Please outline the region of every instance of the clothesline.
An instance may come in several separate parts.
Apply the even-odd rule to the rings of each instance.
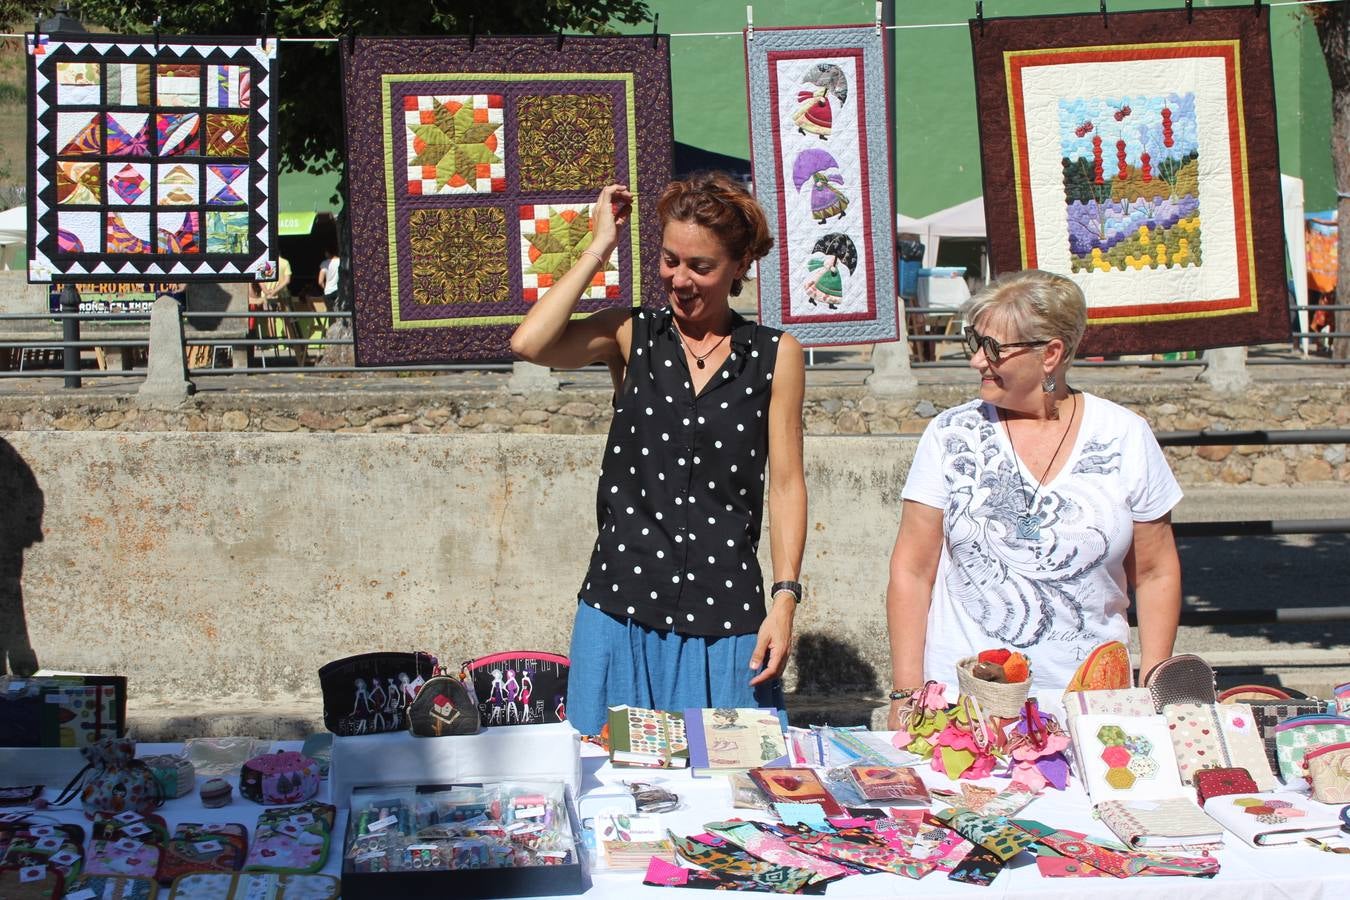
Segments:
[[[894,31],[932,29],[937,28],[963,28],[969,25],[968,18],[959,21],[949,22],[902,24],[880,26],[885,30]],[[672,39],[698,38],[730,36],[742,36],[743,30],[734,31],[678,32],[666,35]],[[1335,2],[1344,2],[1344,0],[1278,0],[1263,4],[1271,8],[1318,5]],[[324,37],[281,37],[275,39],[283,43],[310,43],[314,44],[335,43],[343,38],[323,36]],[[0,33],[0,38],[15,38],[24,37],[26,33]]]

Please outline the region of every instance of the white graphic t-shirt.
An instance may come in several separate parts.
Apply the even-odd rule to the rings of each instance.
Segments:
[[[1003,647],[1024,651],[1033,669],[1033,690],[1058,696],[1086,655],[1102,641],[1130,642],[1126,613],[1128,601],[1124,561],[1132,544],[1134,523],[1155,520],[1172,509],[1183,495],[1146,421],[1138,415],[1106,399],[1080,393],[1083,417],[1077,439],[1059,473],[1037,492],[1036,475],[1019,466],[994,406],[979,399],[944,411],[929,424],[920,441],[901,496],[944,511],[944,537],[929,610],[924,663],[925,677],[956,685],[956,661],[990,648]],[[1017,528],[1030,503],[1042,520],[1036,536],[1023,536]]]

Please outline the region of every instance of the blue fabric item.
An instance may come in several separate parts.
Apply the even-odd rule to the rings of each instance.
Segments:
[[[598,734],[606,721],[608,706],[624,705],[678,711],[688,708],[734,707],[783,707],[781,681],[772,681],[751,688],[749,664],[758,636],[754,633],[711,639],[652,629],[579,603],[571,643],[567,706],[567,719],[582,734]]]

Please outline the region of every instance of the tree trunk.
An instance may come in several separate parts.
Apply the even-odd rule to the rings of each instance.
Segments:
[[[1350,195],[1350,142],[1350,11],[1345,3],[1318,6],[1312,12],[1327,66],[1332,90],[1332,118],[1331,141],[1333,169],[1338,195],[1337,206],[1338,242],[1337,305],[1350,304]],[[1332,340],[1332,357],[1339,359],[1350,359],[1350,337],[1337,337]],[[1350,334],[1350,311],[1337,311],[1334,316],[1334,332]]]

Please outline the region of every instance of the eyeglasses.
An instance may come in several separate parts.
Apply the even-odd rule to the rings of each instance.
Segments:
[[[997,365],[1001,360],[1002,350],[1014,348],[1046,346],[1050,340],[1041,340],[1001,343],[989,336],[980,334],[971,326],[965,326],[963,333],[964,343],[968,353],[972,356],[982,349],[989,362]]]

